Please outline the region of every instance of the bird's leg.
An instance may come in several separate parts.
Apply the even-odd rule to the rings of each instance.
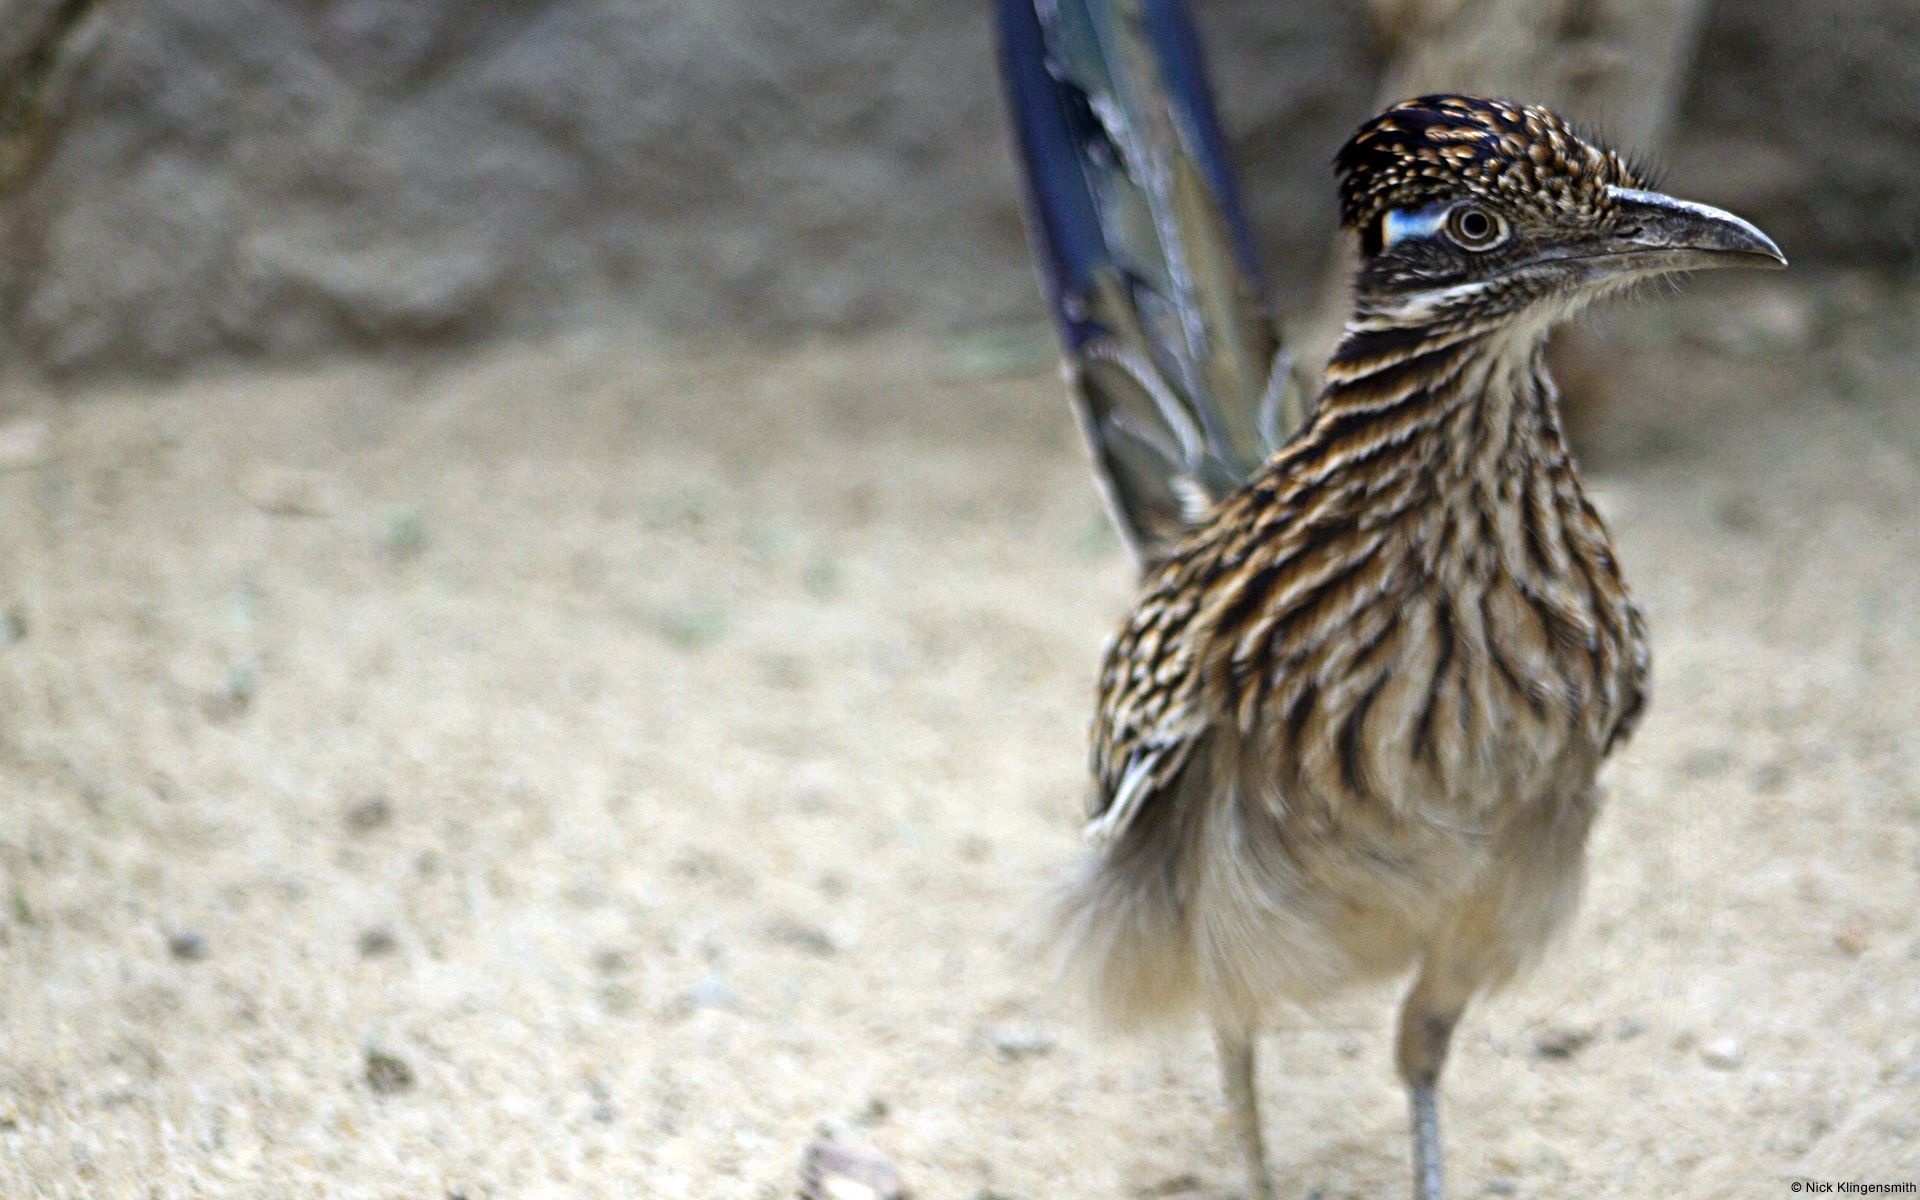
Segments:
[[[1254,1034],[1250,1031],[1216,1024],[1215,1034],[1224,1077],[1225,1089],[1236,1131],[1249,1171],[1250,1200],[1273,1200],[1273,1186],[1266,1162],[1258,1102]]]
[[[1410,1100],[1415,1200],[1442,1200],[1442,1159],[1436,1090],[1453,1031],[1474,989],[1443,971],[1436,971],[1431,961],[1421,972],[1403,1003],[1399,1024],[1396,1051],[1398,1069],[1407,1086]]]
[[[1412,1085],[1409,1090],[1413,1149],[1415,1200],[1443,1200],[1443,1173],[1436,1092],[1433,1084]]]

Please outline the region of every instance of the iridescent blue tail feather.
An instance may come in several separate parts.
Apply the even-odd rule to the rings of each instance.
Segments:
[[[1076,404],[1114,518],[1141,561],[1155,559],[1216,501],[1239,486],[1306,421],[1307,405],[1292,381],[1234,181],[1194,29],[1181,0],[998,0],[1001,59],[1035,252],[1066,352]]]

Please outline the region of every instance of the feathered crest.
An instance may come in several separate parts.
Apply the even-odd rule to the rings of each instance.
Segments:
[[[1607,186],[1638,188],[1646,184],[1621,155],[1583,136],[1559,116],[1541,107],[1460,95],[1428,95],[1399,103],[1366,123],[1338,153],[1334,164],[1341,178],[1342,223],[1365,236],[1386,213],[1470,194],[1532,208],[1604,205]]]

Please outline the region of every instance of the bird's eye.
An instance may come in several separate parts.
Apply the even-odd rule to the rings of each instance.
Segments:
[[[1507,235],[1507,226],[1503,218],[1488,210],[1474,205],[1462,205],[1449,212],[1445,227],[1446,234],[1451,241],[1465,249],[1476,251],[1486,250],[1504,241]]]

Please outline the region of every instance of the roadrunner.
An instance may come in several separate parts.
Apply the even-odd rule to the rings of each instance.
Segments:
[[[1212,1022],[1254,1197],[1272,1197],[1257,1107],[1254,1038],[1277,1005],[1319,999],[1346,985],[1410,976],[1395,1053],[1410,1098],[1415,1196],[1440,1200],[1442,1163],[1435,1091],[1453,1031],[1469,1001],[1526,968],[1575,907],[1602,759],[1631,734],[1647,700],[1648,644],[1607,537],[1568,452],[1543,354],[1549,329],[1600,297],[1677,270],[1786,263],[1767,236],[1733,214],[1654,192],[1629,163],[1542,108],[1453,94],[1409,99],[1369,121],[1337,155],[1342,221],[1360,243],[1354,310],[1310,414],[1291,392],[1199,64],[1197,41],[1177,0],[1003,0],[1001,45],[1037,251],[1066,344],[1076,404],[1115,517],[1143,567],[1137,603],[1105,653],[1093,737],[1092,853],[1065,890],[1061,913],[1071,959],[1108,1015],[1128,1026],[1199,1011]]]

